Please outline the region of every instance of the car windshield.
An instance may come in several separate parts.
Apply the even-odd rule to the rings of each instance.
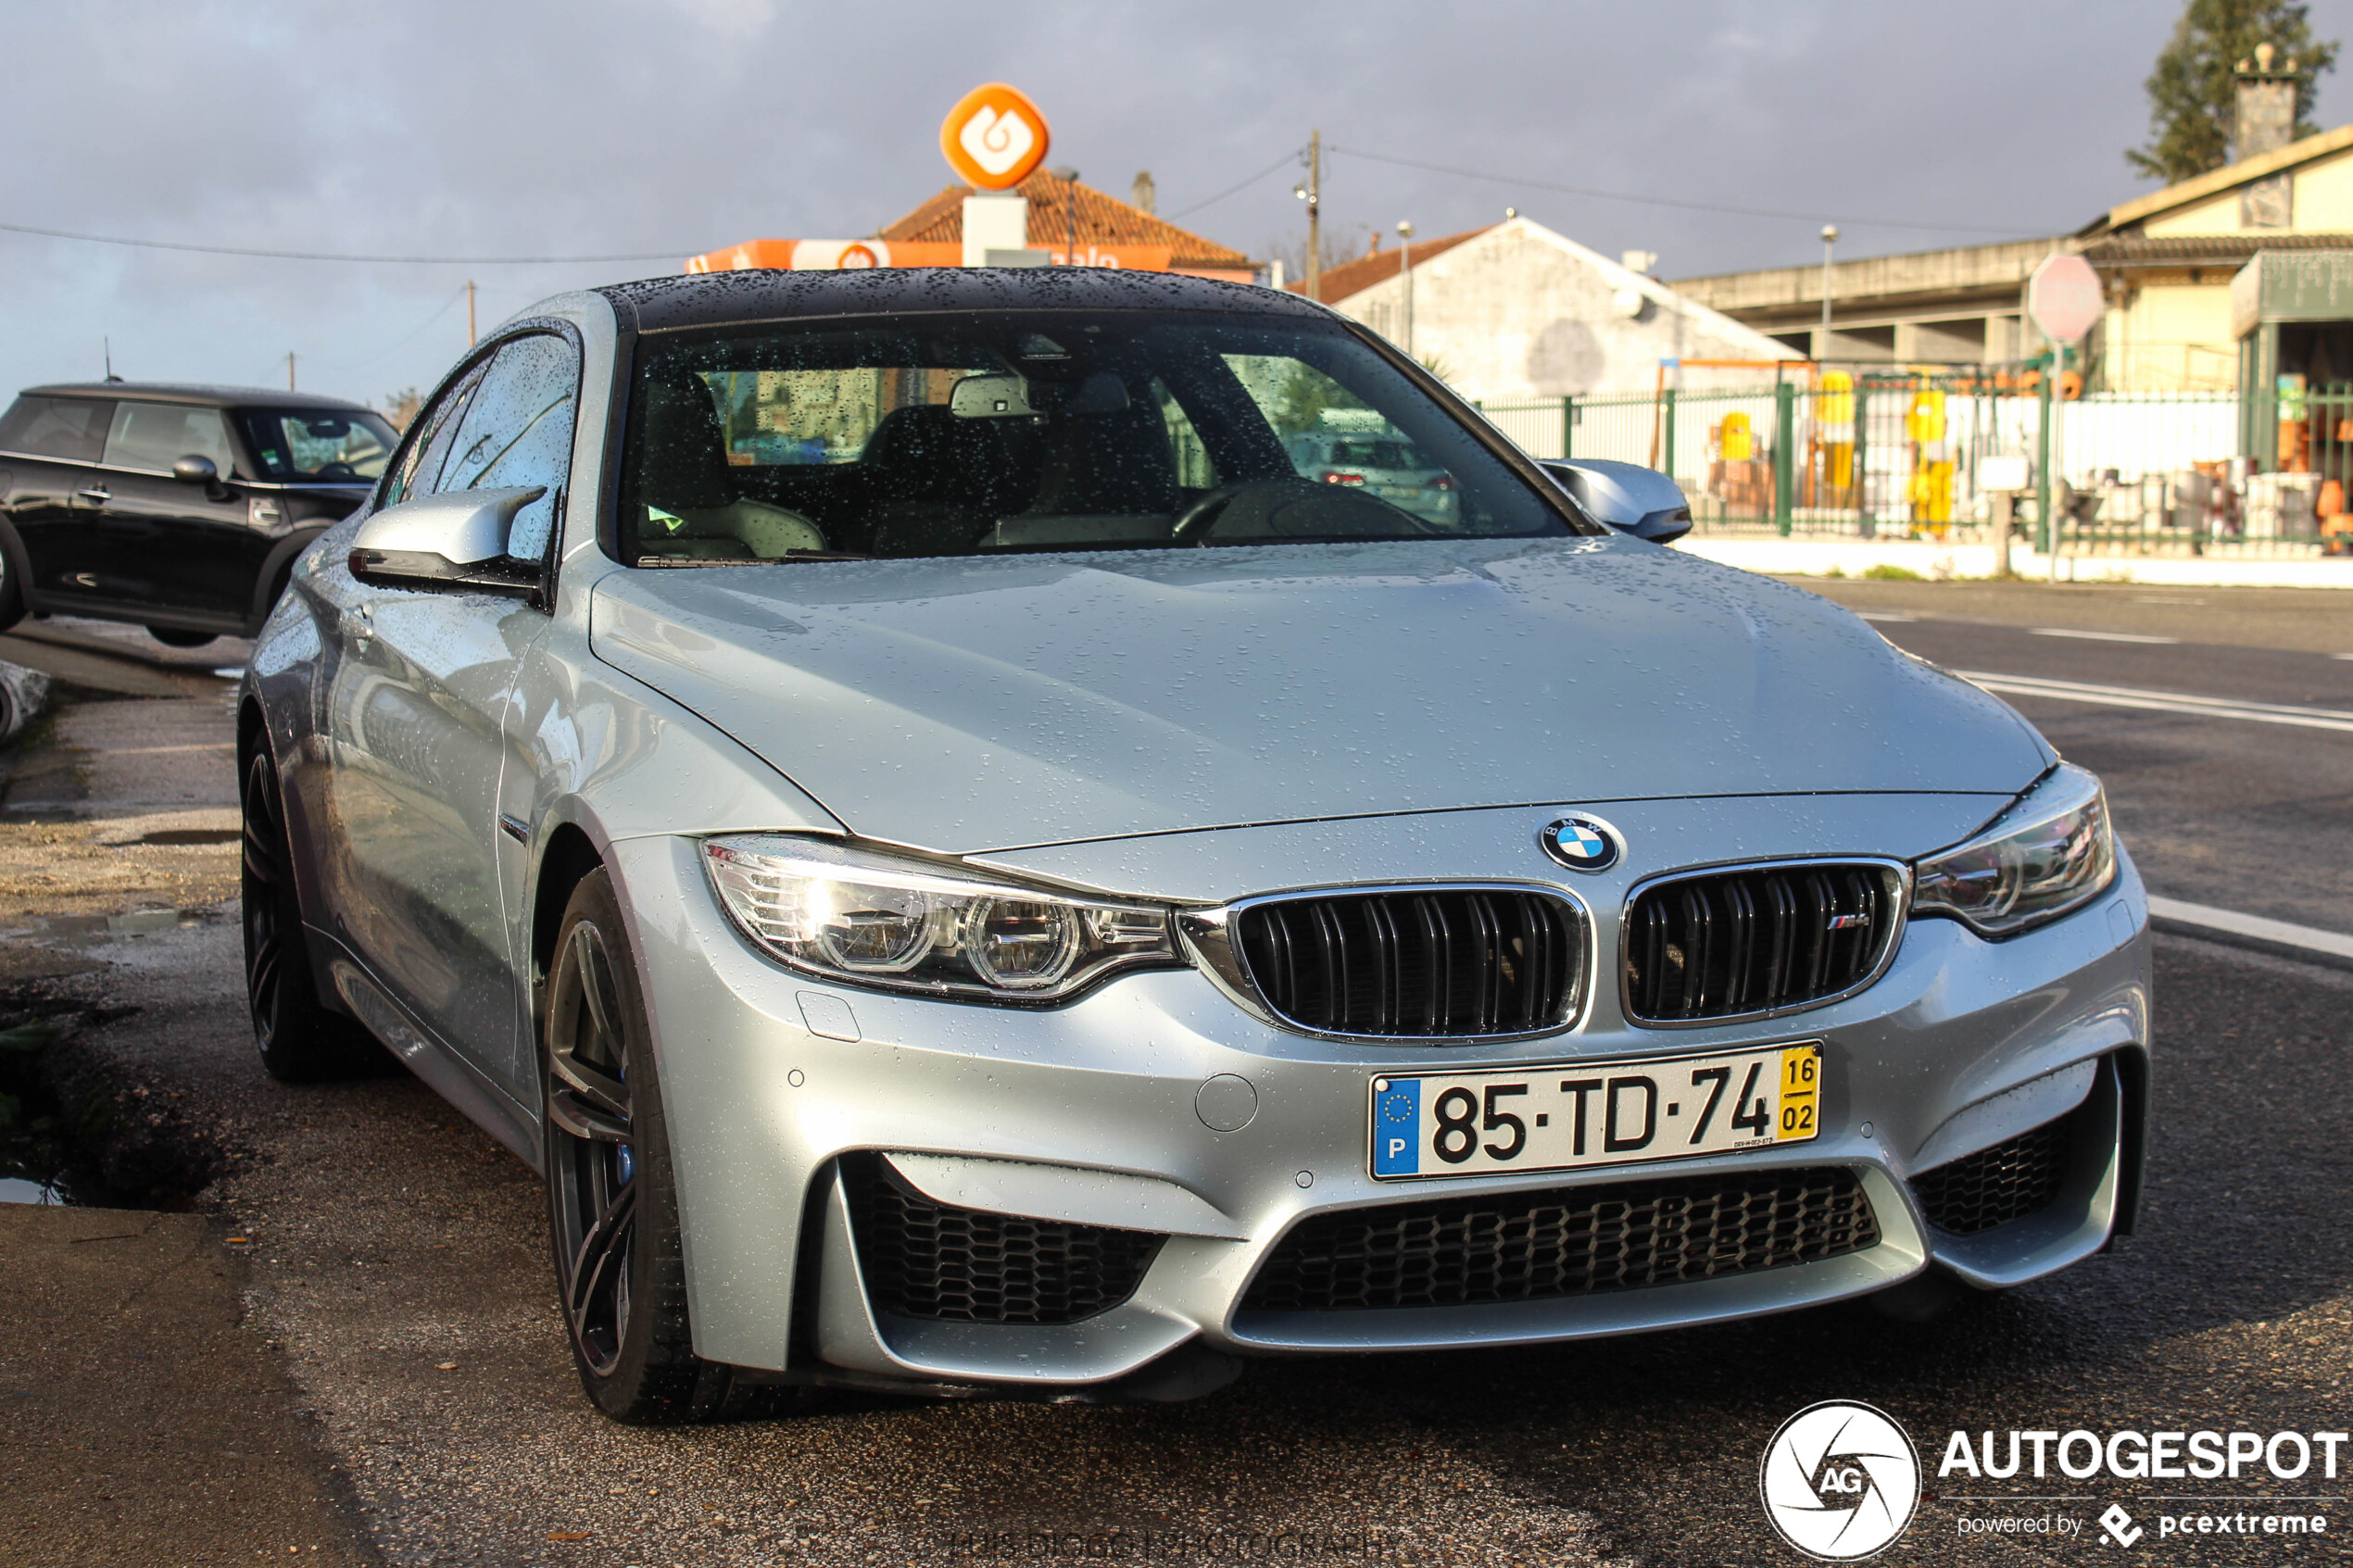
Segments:
[[[834,556],[956,556],[1000,551],[1563,534],[1575,531],[1562,510],[1372,347],[1335,325],[1191,313],[1051,310],[742,326],[646,340],[638,350],[621,500],[620,554],[633,565],[666,567]]]
[[[397,438],[387,422],[373,412],[312,409],[244,409],[241,414],[265,479],[291,483],[369,483],[378,478]]]

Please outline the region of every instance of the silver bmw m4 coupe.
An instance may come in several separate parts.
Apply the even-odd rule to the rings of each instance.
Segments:
[[[259,638],[239,700],[248,982],[261,1058],[281,1078],[323,1078],[389,1052],[545,1175],[557,1286],[585,1389],[615,1419],[691,1420],[798,1385],[1166,1400],[1214,1390],[1256,1357],[1536,1343],[1742,1318],[1883,1291],[2007,1287],[2081,1261],[2131,1225],[2140,1180],[2150,1039],[2145,898],[2099,786],[2001,702],[1908,656],[1821,598],[1655,545],[1659,475],[1545,471],[1378,337],[1292,295],[1199,280],[1071,270],[686,276],[554,297],[493,333],[424,405],[368,504],[308,553]],[[1416,513],[1294,462],[1331,432],[1407,445],[1449,481],[1450,515]]]

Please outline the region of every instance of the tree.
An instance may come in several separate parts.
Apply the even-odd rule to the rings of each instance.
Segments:
[[[2258,44],[2271,43],[2283,70],[2292,61],[2297,92],[2295,136],[2300,139],[2320,129],[2309,118],[2317,76],[2334,68],[2337,42],[2316,42],[2311,35],[2307,5],[2294,0],[2189,0],[2145,86],[2151,105],[2150,139],[2146,146],[2125,153],[2135,172],[2171,183],[2189,179],[2232,161],[2237,64],[2252,58]]]

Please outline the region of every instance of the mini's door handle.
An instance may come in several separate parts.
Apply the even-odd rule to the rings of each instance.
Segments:
[[[99,502],[110,500],[110,491],[102,485],[94,485],[82,488],[76,493],[80,497]]]

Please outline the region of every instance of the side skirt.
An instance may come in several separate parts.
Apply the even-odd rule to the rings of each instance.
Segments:
[[[363,968],[355,955],[333,938],[310,928],[307,934],[333,952],[328,967],[333,987],[344,1006],[413,1073],[457,1109],[536,1171],[543,1169],[543,1139],[538,1119],[395,1000]]]

